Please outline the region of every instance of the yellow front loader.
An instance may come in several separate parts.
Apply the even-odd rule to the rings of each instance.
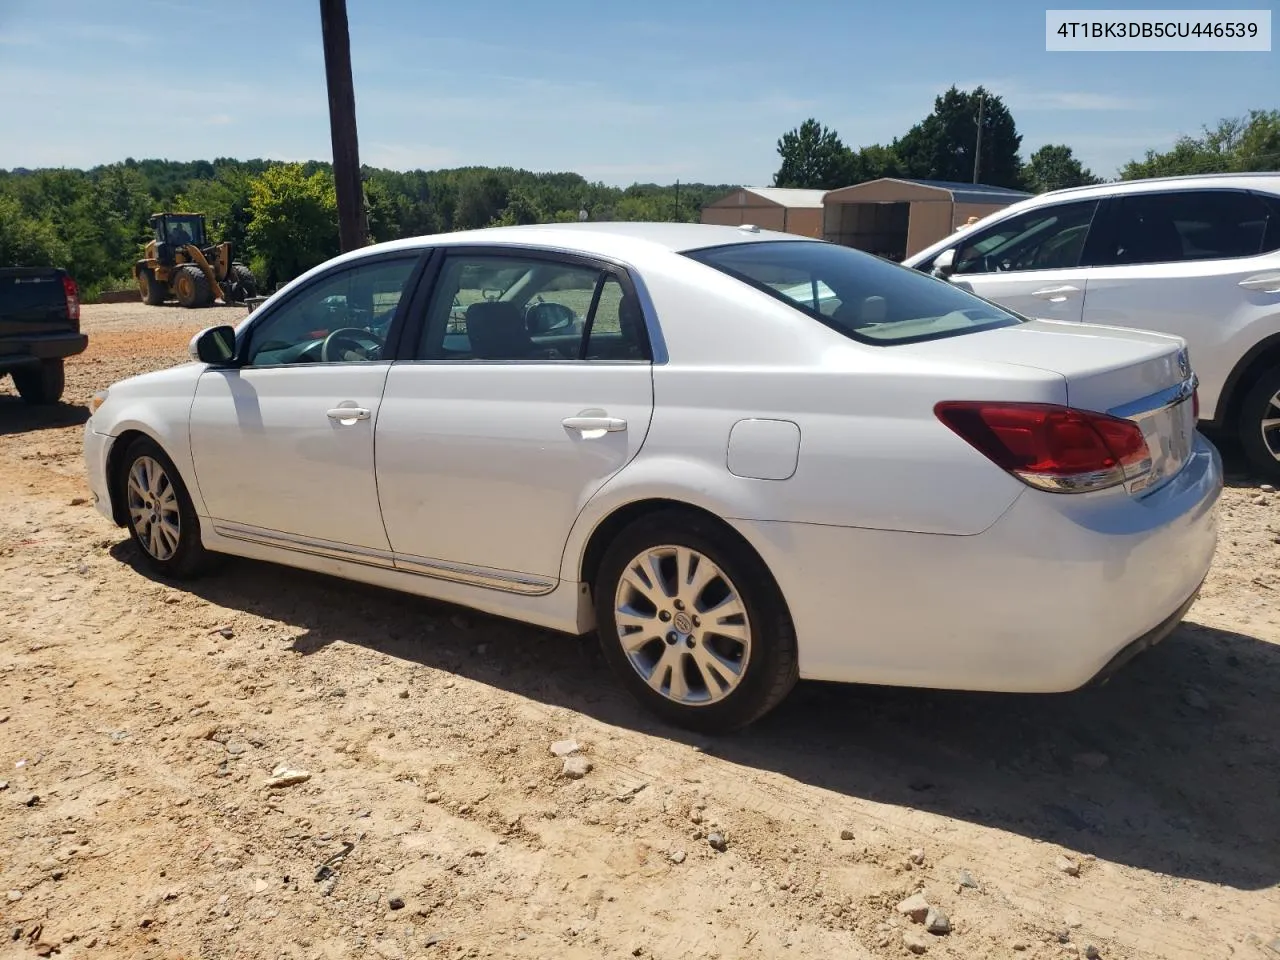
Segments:
[[[135,263],[133,271],[143,302],[157,306],[175,298],[182,307],[193,308],[208,306],[221,299],[226,305],[243,301],[256,295],[256,281],[248,267],[231,259],[231,243],[206,245],[205,218],[203,214],[183,213],[158,213],[149,218],[155,235],[147,244],[143,258]]]

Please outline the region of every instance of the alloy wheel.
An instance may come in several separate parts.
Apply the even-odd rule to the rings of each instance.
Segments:
[[[664,545],[649,548],[628,563],[615,591],[614,612],[618,638],[628,661],[650,688],[667,699],[685,706],[700,706],[720,701],[740,685],[751,657],[752,633],[745,605],[736,587],[728,577],[707,555],[685,546]]]
[[[1276,460],[1280,462],[1280,391],[1277,391],[1270,399],[1260,422],[1260,427],[1263,444],[1266,449]]]
[[[138,541],[153,558],[159,561],[169,560],[177,551],[181,535],[181,521],[176,490],[162,465],[152,457],[142,456],[136,459],[130,469],[127,480],[128,509]]]

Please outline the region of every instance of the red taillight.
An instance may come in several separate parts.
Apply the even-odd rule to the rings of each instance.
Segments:
[[[1193,415],[1193,419],[1197,421],[1199,420],[1200,406],[1198,395],[1198,387],[1193,390],[1192,403]]]
[[[62,279],[68,316],[71,321],[78,322],[80,318],[80,304],[77,284],[70,275],[64,275]]]
[[[984,402],[942,402],[935,407],[935,413],[944,424],[1002,468],[1031,485],[1056,492],[1082,492],[1101,489],[1139,477],[1151,469],[1151,455],[1140,427],[1132,421],[1053,404]]]

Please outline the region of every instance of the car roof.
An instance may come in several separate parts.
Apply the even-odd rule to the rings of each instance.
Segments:
[[[623,258],[636,253],[672,252],[680,253],[709,247],[768,241],[823,242],[811,238],[761,229],[752,225],[730,226],[694,223],[644,222],[587,222],[576,223],[494,227],[401,239],[364,248],[350,255],[366,255],[400,249],[447,245],[489,244],[519,247],[538,247],[578,253]]]
[[[1184,189],[1230,188],[1241,189],[1252,189],[1280,193],[1280,172],[1252,172],[1248,173],[1222,173],[1198,174],[1119,181],[1063,189],[1040,194],[1031,199],[1036,202],[1044,202],[1061,198],[1107,196],[1123,194]],[[1033,204],[1024,201],[1024,205],[1029,206]]]

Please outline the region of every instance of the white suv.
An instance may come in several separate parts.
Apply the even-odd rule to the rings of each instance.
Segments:
[[[1132,327],[1179,335],[1187,341],[1199,382],[1200,418],[1213,427],[1237,434],[1254,468],[1268,479],[1280,479],[1280,172],[1153,179],[1068,189],[1044,194],[1010,206],[906,259],[903,264],[942,277],[1023,314],[1041,318]]]

